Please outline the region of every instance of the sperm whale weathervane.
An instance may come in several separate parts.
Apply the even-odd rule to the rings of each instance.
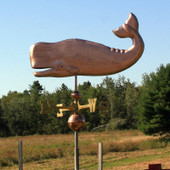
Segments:
[[[62,41],[55,43],[37,43],[31,46],[30,53],[31,64],[32,68],[39,69],[47,69],[44,71],[39,71],[34,73],[35,76],[42,77],[64,77],[78,75],[96,76],[107,75],[113,74],[119,72],[128,68],[137,62],[137,61],[141,56],[143,52],[144,48],[144,44],[142,39],[138,31],[138,21],[134,14],[130,13],[129,17],[123,26],[122,26],[117,29],[113,31],[115,35],[121,38],[125,38],[128,37],[132,39],[133,43],[132,47],[126,50],[122,50],[111,48],[101,44],[84,40],[78,39],[70,39]]]

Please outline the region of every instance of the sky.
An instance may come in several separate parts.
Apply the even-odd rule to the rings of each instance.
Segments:
[[[128,38],[122,39],[113,34],[112,30],[117,28],[123,24],[129,16],[130,12],[134,13],[138,19],[139,23],[139,32],[144,41],[145,45],[144,53],[138,61],[131,67],[117,74],[108,76],[117,79],[119,75],[130,79],[131,82],[135,82],[140,86],[142,79],[142,75],[145,73],[155,72],[158,67],[162,64],[167,65],[170,61],[170,0],[127,0],[61,0],[9,0],[1,0],[0,3],[0,81],[0,97],[7,95],[9,91],[15,91],[22,92],[26,89],[29,90],[29,85],[38,80],[43,87],[49,92],[53,92],[64,83],[69,88],[74,90],[74,77],[57,78],[51,77],[44,77],[40,78],[33,75],[34,69],[31,68],[29,54],[30,46],[38,42],[58,42],[66,39],[75,38],[83,39],[100,43],[113,48],[127,49],[132,45],[132,41]],[[90,81],[93,86],[101,83],[106,76],[78,76],[78,84],[81,84],[86,81]]]

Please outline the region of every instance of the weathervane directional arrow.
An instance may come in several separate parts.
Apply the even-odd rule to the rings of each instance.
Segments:
[[[79,101],[78,100],[77,105],[78,111],[80,111],[86,109],[90,109],[90,113],[93,113],[97,110],[95,109],[103,110],[107,110],[109,109],[108,104],[107,102],[101,102],[99,105],[99,107],[96,107],[97,98],[92,98],[94,99],[88,99],[88,104],[84,105],[80,105]],[[59,112],[57,113],[57,117],[63,117],[63,112],[71,111],[74,112],[76,103],[73,102],[70,106],[63,106],[63,104],[57,104],[56,106],[58,110],[59,108]]]

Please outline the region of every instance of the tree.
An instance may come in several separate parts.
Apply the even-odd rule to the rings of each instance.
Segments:
[[[96,88],[92,86],[90,82],[88,81],[86,82],[82,83],[84,84],[79,84],[78,86],[78,90],[81,94],[81,96],[80,101],[79,99],[81,105],[84,105],[88,103],[88,99],[97,98],[97,106],[98,104],[98,98],[99,94]],[[91,130],[99,125],[100,121],[99,111],[97,110],[96,109],[95,113],[90,113],[90,110],[89,109],[85,109],[80,111],[81,113],[84,117],[86,121],[86,125],[84,129],[88,131],[92,131]]]
[[[143,85],[141,89],[141,93],[137,108],[139,122],[138,126],[140,130],[141,130],[146,134],[152,135],[157,133],[161,134],[170,133],[170,64],[165,65],[167,66],[162,65],[158,68],[156,73],[153,72],[148,75],[144,73],[143,80]]]
[[[56,89],[56,91],[53,97],[55,98],[57,102],[56,104],[60,104],[61,103],[65,106],[69,106],[73,100],[71,97],[71,93],[72,91],[63,83],[59,89]],[[68,133],[70,130],[68,126],[68,119],[70,115],[70,112],[65,112],[63,117],[59,118],[55,118],[57,119],[56,122],[57,120],[56,128],[58,133]]]
[[[68,118],[69,116],[68,112],[64,112],[64,116],[62,118],[58,118],[57,116],[57,112],[60,110],[57,110],[56,105],[61,103],[65,106],[67,106],[71,104],[71,92],[65,84],[62,84],[60,88],[56,89],[56,91],[55,92],[51,94],[46,91],[45,90],[41,96],[41,125],[40,130],[41,128],[41,133],[49,134],[64,133],[68,133],[70,130],[68,126],[67,125]]]
[[[136,87],[135,83],[130,83],[130,81],[127,85],[127,87],[125,91],[125,99],[126,115],[126,128],[130,129],[131,128],[137,128],[137,116],[135,111],[135,107],[137,104],[137,103],[139,96],[139,89],[140,88]]]
[[[0,136],[3,137],[10,135],[9,134],[9,130],[6,124],[6,122],[3,118],[3,112],[1,108],[1,99],[0,101]]]
[[[110,116],[108,115],[106,116],[110,117],[110,119],[108,123],[108,129],[125,129],[136,128],[136,115],[134,111],[134,108],[137,102],[138,96],[138,89],[135,84],[136,83],[131,83],[129,79],[127,79],[123,76],[119,76],[117,80],[110,78],[111,77],[106,77],[103,81],[101,85],[103,87],[101,95],[105,95],[106,100],[110,105]]]
[[[43,90],[42,85],[40,85],[39,81],[34,81],[32,85],[29,85],[29,91],[31,98],[32,96],[32,101],[35,102],[37,102],[39,99],[41,95]],[[24,92],[25,93],[27,93],[26,89]]]
[[[23,93],[13,92],[9,92],[7,96],[3,96],[3,97],[1,100],[1,106],[3,114],[3,120],[5,121],[10,133],[10,135],[27,135],[34,134],[38,132],[39,116],[39,114],[40,110],[37,110],[36,103],[33,103],[29,95],[24,95]]]

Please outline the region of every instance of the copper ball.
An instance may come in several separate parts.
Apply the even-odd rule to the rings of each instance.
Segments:
[[[74,114],[70,116],[68,120],[68,124],[70,128],[71,129],[75,131],[78,131],[82,129],[85,125],[85,120],[83,116],[79,114]]]
[[[74,93],[73,91],[71,95],[74,100],[79,100],[79,99],[81,95],[78,91],[74,91]]]

